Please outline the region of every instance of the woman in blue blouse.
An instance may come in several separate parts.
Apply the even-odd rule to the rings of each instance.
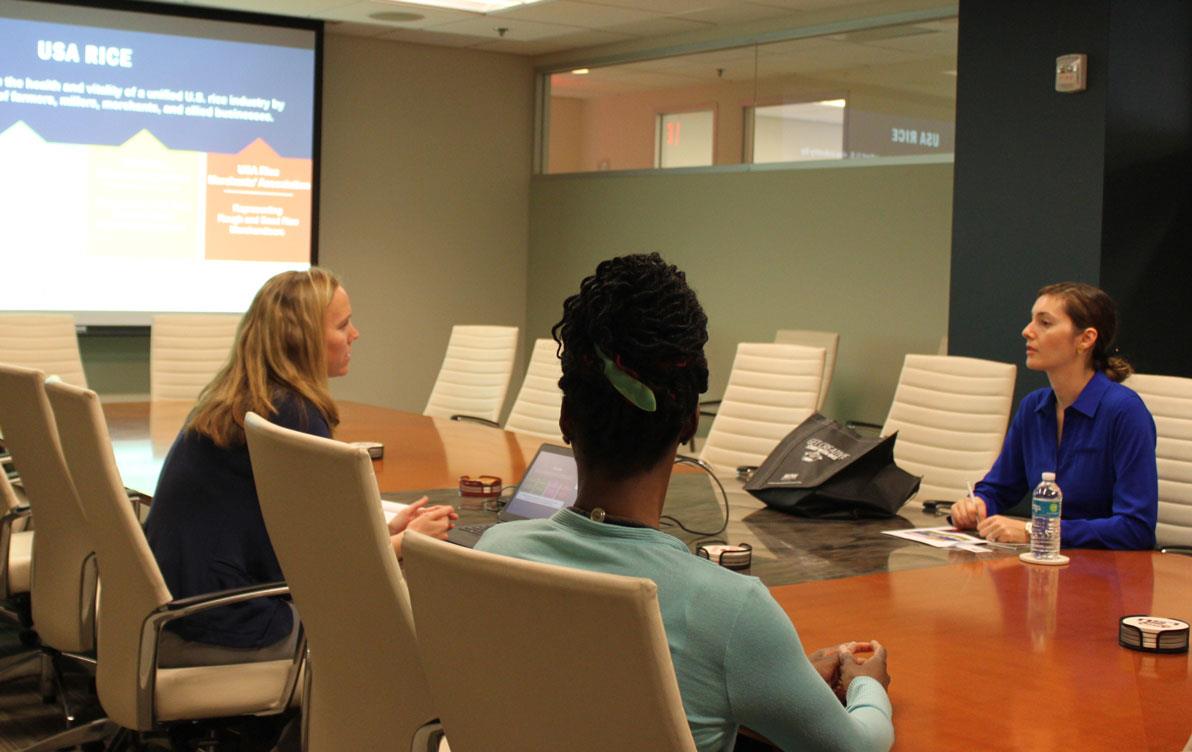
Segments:
[[[1066,548],[1144,549],[1154,547],[1158,500],[1155,424],[1139,395],[1119,383],[1133,371],[1126,361],[1112,353],[1117,324],[1116,305],[1103,290],[1083,283],[1057,283],[1040,289],[1025,330],[1027,368],[1046,372],[1051,386],[1025,396],[1010,426],[1002,452],[984,480],[975,486],[975,498],[963,498],[952,506],[952,520],[958,528],[975,528],[981,536],[996,542],[1028,543],[1028,526],[1001,513],[1019,502],[1041,479],[1042,472],[1053,471],[1064,495],[1060,544]]]

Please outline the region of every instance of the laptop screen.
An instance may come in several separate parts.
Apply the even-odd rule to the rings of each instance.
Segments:
[[[575,461],[570,448],[544,444],[527,469],[521,482],[502,514],[502,519],[530,519],[548,517],[560,509],[573,504],[577,494],[577,474]]]

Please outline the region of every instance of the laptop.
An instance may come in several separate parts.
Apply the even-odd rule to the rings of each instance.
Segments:
[[[577,472],[574,457],[569,447],[543,444],[533,459],[508,503],[498,515],[498,522],[457,526],[449,532],[447,541],[470,548],[475,545],[485,531],[493,525],[511,521],[549,517],[557,511],[574,503],[577,495]]]

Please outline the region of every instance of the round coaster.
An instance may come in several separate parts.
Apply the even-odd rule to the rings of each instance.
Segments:
[[[1151,615],[1130,615],[1121,618],[1119,622],[1119,644],[1125,647],[1145,652],[1164,653],[1183,653],[1188,651],[1189,641],[1189,624],[1182,620]]]
[[[1034,564],[1054,566],[1067,565],[1070,561],[1069,557],[1060,553],[1055,557],[1046,559],[1036,558],[1030,551],[1019,554],[1020,560],[1027,563]]]

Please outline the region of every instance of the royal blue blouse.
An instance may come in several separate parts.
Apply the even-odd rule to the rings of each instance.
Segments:
[[[1158,501],[1155,423],[1137,393],[1097,372],[1072,405],[1065,409],[1062,441],[1057,442],[1056,396],[1051,388],[1038,389],[1024,398],[1008,430],[1001,454],[983,481],[975,487],[976,495],[985,500],[989,515],[999,514],[1018,503],[1041,479],[1042,472],[1054,471],[1063,495],[1061,546],[1075,548],[1144,549],[1154,548]]]

